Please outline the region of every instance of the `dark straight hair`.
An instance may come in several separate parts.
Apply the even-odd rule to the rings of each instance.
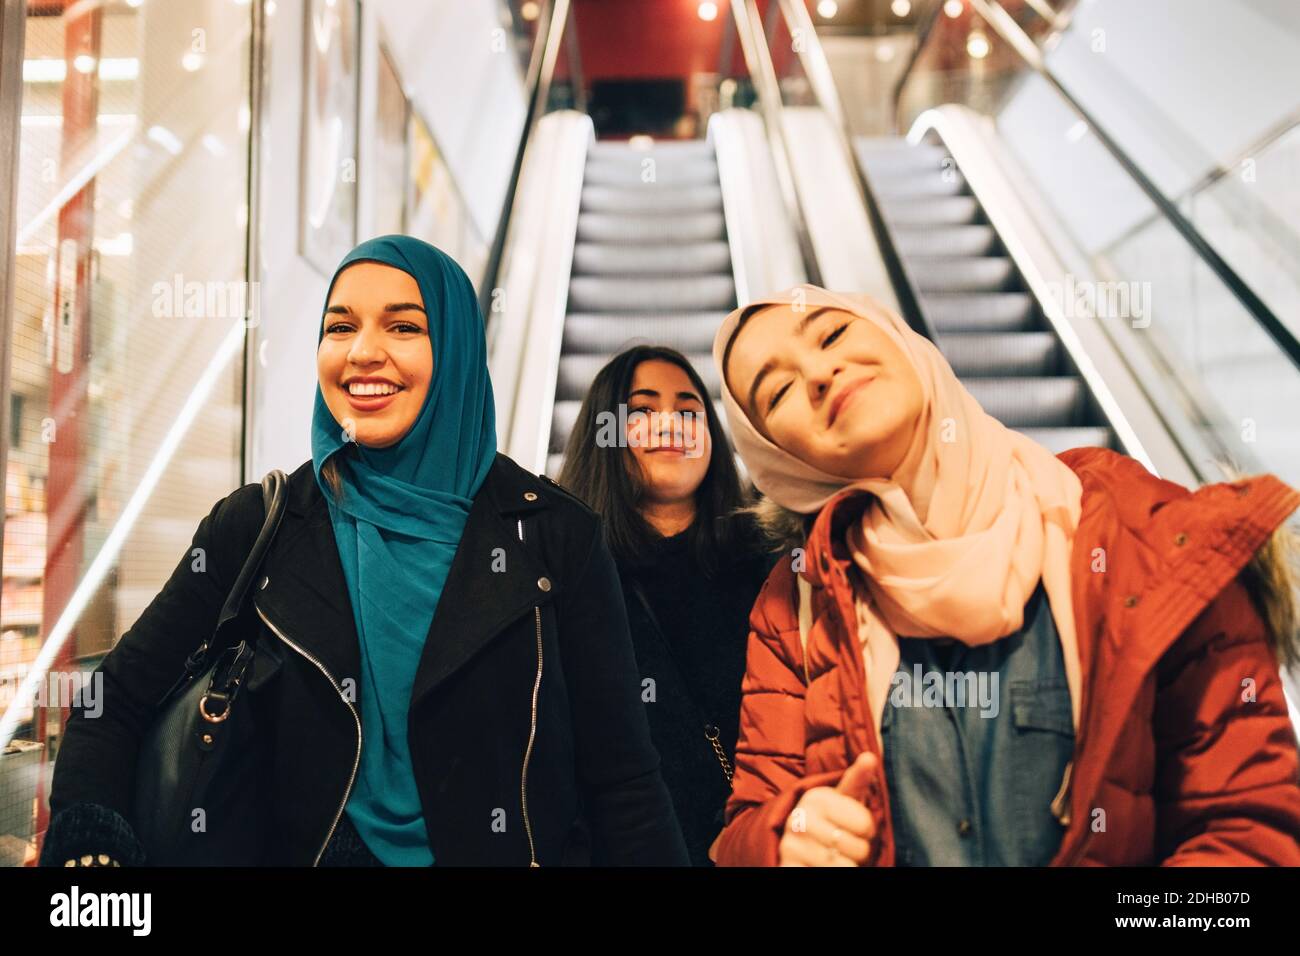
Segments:
[[[639,468],[621,433],[613,446],[603,447],[597,440],[602,412],[618,417],[619,406],[627,402],[637,367],[647,361],[661,360],[682,368],[703,403],[711,447],[710,462],[696,494],[696,517],[688,531],[688,546],[700,567],[708,574],[714,573],[737,548],[748,548],[752,543],[745,531],[754,523],[735,512],[751,504],[751,496],[742,488],[732,451],[707,388],[686,357],[672,348],[644,345],[630,348],[613,357],[597,374],[584,399],[566,447],[559,482],[600,514],[609,547],[618,561],[635,566],[653,553],[653,545],[661,536],[643,517],[640,509],[645,491]]]

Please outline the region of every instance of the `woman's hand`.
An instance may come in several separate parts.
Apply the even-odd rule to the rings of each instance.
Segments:
[[[864,752],[847,770],[836,787],[816,787],[805,792],[788,818],[779,846],[779,866],[860,866],[870,859],[872,848],[871,841],[876,837],[876,822],[864,803],[880,764],[874,753]]]

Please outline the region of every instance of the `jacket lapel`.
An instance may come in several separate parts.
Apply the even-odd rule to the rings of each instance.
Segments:
[[[259,581],[254,592],[254,606],[284,638],[296,645],[303,652],[318,659],[337,682],[349,678],[360,681],[360,649],[350,599],[325,499],[317,487],[310,460],[291,477],[286,515],[264,570],[265,582]]]
[[[510,624],[530,611],[533,606],[550,602],[556,591],[542,591],[538,581],[550,574],[518,539],[517,520],[545,507],[541,482],[499,454],[472,506],[437,607],[416,673],[411,700],[411,709]],[[538,533],[534,527],[524,533]]]

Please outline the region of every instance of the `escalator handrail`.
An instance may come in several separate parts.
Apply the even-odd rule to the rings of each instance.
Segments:
[[[790,149],[781,117],[781,93],[755,0],[732,0],[731,7],[742,51],[754,88],[780,190],[790,223],[795,232],[807,280],[814,285],[822,285],[821,273],[798,193],[794,183]]]
[[[546,0],[538,19],[538,26],[529,63],[526,84],[527,108],[497,226],[484,270],[479,290],[479,301],[485,324],[490,322],[494,295],[508,233],[510,215],[513,208],[526,153],[531,136],[546,109],[559,50],[569,18],[570,0]]]
[[[1099,142],[1142,191],[1162,215],[1258,323],[1296,368],[1300,371],[1300,344],[1295,335],[1212,246],[1195,226],[1148,176],[1096,119],[1065,87],[1047,67],[1039,46],[996,0],[970,0],[973,9],[1016,54],[1026,66],[1041,78],[1087,126]]]
[[[910,327],[929,338],[933,338],[933,332],[919,304],[919,294],[904,265],[890,231],[886,226],[878,198],[856,155],[847,118],[834,83],[829,64],[808,11],[802,0],[779,0],[780,8],[791,36],[804,36],[807,41],[798,46],[797,52],[819,108],[829,117],[875,236],[880,256],[895,292],[901,314]]]
[[[932,0],[931,6],[923,19],[919,19],[916,34],[916,40],[908,59],[895,84],[892,93],[893,121],[895,129],[900,131],[901,103],[903,91],[910,80],[914,69],[925,50],[943,5],[943,0]]]

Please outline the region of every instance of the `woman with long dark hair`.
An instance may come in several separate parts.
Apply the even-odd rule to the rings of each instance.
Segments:
[[[614,357],[595,377],[568,443],[560,482],[599,513],[620,572],[651,732],[694,866],[710,866],[709,850],[722,827],[722,811],[730,790],[749,612],[773,559],[765,553],[756,522],[738,511],[748,505],[725,433],[701,377],[681,353],[665,347],[637,346]]]

